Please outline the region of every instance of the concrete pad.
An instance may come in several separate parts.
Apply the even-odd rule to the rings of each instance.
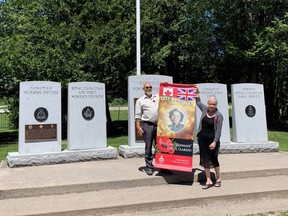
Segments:
[[[237,143],[233,142],[229,143],[221,143],[220,153],[223,154],[230,154],[247,153],[251,153],[274,152],[278,152],[279,150],[279,142],[268,141],[266,142],[259,142],[241,143]],[[119,155],[125,158],[141,157],[145,157],[145,153],[144,146],[138,146],[120,145],[119,148]],[[193,144],[193,154],[199,154],[199,147],[197,143]]]
[[[84,185],[100,185],[105,188],[114,187],[128,187],[144,185],[151,185],[167,183],[190,181],[201,181],[200,177],[203,172],[203,168],[199,166],[199,155],[193,155],[193,169],[191,173],[177,172],[173,175],[169,176],[163,175],[155,171],[153,176],[147,176],[143,169],[145,165],[144,158],[136,158],[124,159],[121,157],[115,160],[105,160],[51,165],[10,168],[2,165],[0,169],[0,191],[9,190],[57,187],[63,186]],[[219,158],[222,176],[228,179],[239,178],[246,178],[264,175],[268,176],[278,173],[282,175],[287,175],[288,167],[288,153],[280,152],[272,153],[230,154],[220,154]]]
[[[144,146],[134,146],[124,145],[120,145],[119,148],[119,155],[125,158],[142,157],[146,156],[145,155],[145,151]]]
[[[215,205],[224,210],[228,206],[232,203],[246,202],[252,200],[269,199],[270,203],[266,207],[271,206],[269,210],[273,210],[273,206],[276,201],[280,199],[288,199],[288,186],[286,183],[288,180],[288,175],[284,176],[274,176],[262,178],[237,179],[231,180],[224,180],[221,188],[217,188],[213,187],[207,190],[203,190],[200,184],[196,183],[191,185],[179,184],[175,184],[126,188],[120,189],[96,191],[81,193],[35,197],[0,200],[0,205],[2,210],[6,216],[15,215],[49,214],[60,215],[111,215],[116,213],[121,214],[132,213],[141,211],[144,212],[152,212],[156,210],[178,208],[180,214],[183,207]],[[242,212],[241,208],[236,212],[240,215]],[[281,210],[288,209],[286,204]],[[246,204],[245,209],[249,210],[249,206]],[[228,214],[230,211],[226,211]],[[212,215],[218,215],[217,213]]]
[[[7,163],[9,167],[32,166],[38,165],[57,164],[76,162],[83,161],[99,160],[108,159],[116,159],[118,156],[118,152],[116,148],[108,146],[107,148],[80,150],[75,151],[71,150],[65,150],[61,152],[51,153],[20,154],[17,152],[9,152],[7,158]]]
[[[76,215],[110,215],[117,212],[125,214],[139,212],[152,211],[177,208],[180,213],[182,208],[212,204],[224,206],[230,206],[232,201],[237,203],[268,198],[271,211],[278,201],[288,199],[288,158],[288,153],[280,152],[272,153],[228,154],[219,154],[222,177],[222,187],[205,190],[200,189],[203,179],[203,168],[198,166],[199,160],[199,155],[193,155],[194,168],[190,173],[176,172],[172,175],[162,174],[157,171],[151,176],[147,176],[143,170],[144,166],[144,158],[133,158],[127,159],[119,158],[115,160],[104,160],[74,163],[10,168],[1,161],[0,172],[0,197],[1,215],[36,214],[53,214]],[[228,214],[233,211],[226,211]]]

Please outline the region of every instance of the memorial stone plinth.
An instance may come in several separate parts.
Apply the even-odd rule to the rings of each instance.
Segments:
[[[19,154],[45,153],[46,152],[61,152],[61,84],[55,82],[35,81],[30,82],[21,82],[20,85],[19,110]]]
[[[237,144],[249,147],[251,151],[259,152],[263,151],[268,152],[275,151],[279,151],[279,144],[272,141],[268,141],[265,102],[263,85],[259,84],[249,83],[245,83],[243,84],[233,84],[231,89],[232,103],[232,116],[233,138],[233,142],[237,143]]]
[[[137,134],[135,122],[135,104],[137,99],[144,95],[143,86],[144,83],[147,82],[151,83],[152,87],[153,94],[159,94],[159,86],[161,82],[166,81],[171,83],[173,82],[172,77],[168,76],[158,75],[138,75],[136,76],[129,76],[128,79],[128,145],[120,145],[119,150],[120,155],[125,158],[136,157],[142,157],[145,153],[144,149],[145,145],[142,137],[138,137]]]
[[[68,143],[67,150],[77,150],[99,148],[107,148],[106,116],[105,93],[105,83],[87,82],[76,82],[74,83],[69,83],[68,86],[68,140],[67,138]]]
[[[19,103],[19,119],[18,152],[14,152],[8,153],[7,162],[12,164],[17,160],[21,162],[21,158],[32,158],[38,154],[48,154],[61,152],[61,84],[56,82],[42,81],[32,81],[28,82],[20,82]]]
[[[227,94],[227,88],[226,84],[214,83],[205,83],[201,84],[197,84],[200,93],[199,93],[201,100],[201,102],[207,105],[208,99],[212,97],[214,97],[218,100],[218,104],[217,107],[223,116],[223,121],[221,138],[220,139],[221,143],[224,143],[229,144],[231,140],[230,137],[229,113],[228,99]],[[196,121],[195,130],[197,133],[197,130],[201,116],[201,111],[197,106],[196,111]],[[197,143],[197,139],[195,139],[196,144]]]
[[[73,83],[68,83],[68,136],[67,143],[68,141],[67,151],[78,151],[79,154],[81,154],[81,150],[85,150],[85,155],[89,149],[92,157],[96,157],[98,152],[102,152],[103,149],[106,149],[107,157],[108,159],[108,155],[113,155],[113,158],[117,157],[117,149],[112,147],[108,149],[113,152],[108,152],[107,143],[106,118],[105,86],[105,83],[91,82],[77,82]]]

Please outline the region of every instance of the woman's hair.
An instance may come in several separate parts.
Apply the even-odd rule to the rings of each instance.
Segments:
[[[182,122],[184,118],[184,114],[179,110],[176,108],[172,109],[169,113],[169,115],[170,121],[173,114],[174,111],[175,113],[175,111],[180,113],[180,122]]]
[[[213,97],[210,97],[207,101],[208,104],[209,100],[214,100],[216,103],[217,106],[218,102],[218,101],[216,97],[215,96],[211,96]]]

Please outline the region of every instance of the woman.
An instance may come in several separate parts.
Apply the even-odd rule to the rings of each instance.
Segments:
[[[203,164],[205,172],[206,178],[206,183],[203,187],[203,189],[207,189],[213,186],[213,183],[211,179],[210,170],[210,165],[214,167],[216,175],[216,179],[215,187],[221,187],[220,167],[218,159],[218,155],[220,146],[220,140],[221,132],[222,128],[223,118],[222,114],[218,111],[217,106],[218,102],[216,98],[212,97],[208,99],[207,106],[201,102],[198,89],[197,90],[197,96],[196,101],[197,105],[202,112],[201,118],[198,129],[197,135],[200,152],[200,160]]]
[[[172,123],[172,124],[168,126],[170,130],[177,132],[178,131],[182,130],[184,126],[185,125],[180,122],[182,122],[184,118],[184,114],[179,110],[176,108],[174,109],[169,112],[169,116],[170,120]]]

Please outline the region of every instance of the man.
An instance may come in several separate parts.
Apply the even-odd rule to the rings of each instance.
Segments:
[[[153,160],[152,148],[153,140],[156,141],[157,125],[158,117],[158,113],[159,95],[152,95],[152,85],[148,82],[144,82],[143,87],[144,95],[136,101],[135,112],[136,126],[138,135],[143,137],[145,144],[145,159],[146,167],[145,172],[146,170],[147,175],[152,175],[154,171]],[[142,121],[142,126],[141,124]]]

